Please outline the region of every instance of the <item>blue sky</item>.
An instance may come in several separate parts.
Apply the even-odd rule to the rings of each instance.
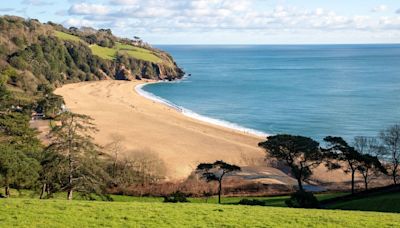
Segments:
[[[111,28],[115,34],[125,37],[139,36],[152,44],[296,44],[311,43],[315,44],[324,43],[400,43],[400,0],[394,0],[249,0],[102,0],[98,1],[86,0],[63,0],[59,1],[41,0],[15,0],[11,2],[2,0],[0,4],[0,14],[7,14],[39,19],[43,22],[51,21],[68,26],[90,26],[96,28]]]

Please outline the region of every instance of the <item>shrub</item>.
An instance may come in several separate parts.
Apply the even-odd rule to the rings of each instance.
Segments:
[[[177,191],[171,194],[172,195],[166,196],[164,197],[164,201],[162,202],[169,203],[174,203],[183,202],[181,203],[189,202],[186,197],[185,194],[179,191]]]
[[[241,199],[238,204],[243,205],[258,206],[265,206],[266,204],[265,202],[260,200],[254,199]]]
[[[317,208],[319,207],[319,203],[317,199],[313,194],[314,193],[303,191],[297,191],[291,195],[290,199],[286,200],[285,202],[288,207],[301,208]]]

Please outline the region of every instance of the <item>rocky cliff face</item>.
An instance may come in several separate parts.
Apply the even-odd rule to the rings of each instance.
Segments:
[[[121,56],[118,60],[116,64],[115,79],[120,80],[132,80],[134,79],[139,80],[143,79],[164,80],[172,80],[179,79],[183,77],[185,73],[177,65],[169,55],[158,55],[162,57],[163,61],[159,63],[155,63],[138,60],[132,58],[128,58],[125,56]]]

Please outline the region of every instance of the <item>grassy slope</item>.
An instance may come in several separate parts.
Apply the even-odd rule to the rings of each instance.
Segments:
[[[200,204],[167,204],[163,203],[117,202],[74,201],[70,202],[62,200],[9,199],[1,199],[0,204],[0,225],[5,226],[20,226],[31,227],[35,226],[54,227],[72,226],[77,227],[112,226],[179,227],[187,226],[208,227],[218,227],[222,226],[239,227],[247,226],[256,227],[336,227],[340,226],[351,227],[394,227],[400,225],[400,214],[364,212],[323,210],[311,210],[270,207]]]
[[[357,210],[370,211],[393,212],[400,213],[400,192],[396,192],[398,193],[393,193],[374,196],[367,197],[362,199],[352,200],[350,201],[337,203],[329,206],[329,208],[336,209]]]
[[[104,59],[111,60],[115,59],[116,53],[117,55],[117,50],[112,48],[102,47],[96,44],[89,46],[93,53],[93,54],[98,56]]]
[[[267,207],[268,206],[286,207],[285,200],[289,198],[289,196],[274,196],[270,197],[222,197],[222,204],[238,204],[241,199],[256,199],[265,202]],[[134,196],[114,195],[110,195],[113,201],[118,202],[152,202],[159,203],[163,202],[163,197],[138,197]],[[38,193],[28,190],[24,190],[18,191],[12,188],[11,193],[12,198],[39,198]],[[217,204],[218,200],[218,197],[202,198],[190,198],[189,196],[188,200],[192,203],[202,203]],[[342,196],[348,193],[325,193],[321,194],[317,194],[316,197],[320,200],[324,200],[341,196]],[[65,199],[67,194],[63,192],[59,192],[54,195],[54,199]],[[84,199],[78,193],[74,194],[74,200],[82,200]],[[95,199],[99,197],[94,196]]]
[[[117,52],[127,53],[130,56],[136,59],[157,63],[163,61],[156,55],[151,51],[146,49],[125,44],[117,43],[114,48],[102,47],[98,45],[90,45],[91,51],[92,49],[93,54],[105,59],[111,60],[115,59]],[[85,42],[77,36],[71,35],[63,32],[55,31],[55,35],[59,38],[63,40],[74,41],[80,41]]]
[[[74,41],[83,41],[77,36],[71,35],[63,32],[57,31],[53,31],[55,32],[55,36],[63,40]]]
[[[158,63],[162,61],[162,60],[151,51],[147,49],[136,47],[135,46],[118,43],[116,45],[116,49],[120,51],[120,52],[124,52],[133,57],[137,59],[141,59],[146,61]]]

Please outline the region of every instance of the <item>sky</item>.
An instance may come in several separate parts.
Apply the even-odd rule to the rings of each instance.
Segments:
[[[0,0],[0,15],[16,15],[28,18],[34,18],[44,22],[50,21],[62,24],[67,27],[89,26],[95,28],[109,28],[118,36],[130,38],[137,36],[153,44],[326,44],[359,43],[400,43],[400,0],[97,0],[61,0],[57,1],[45,0]]]

